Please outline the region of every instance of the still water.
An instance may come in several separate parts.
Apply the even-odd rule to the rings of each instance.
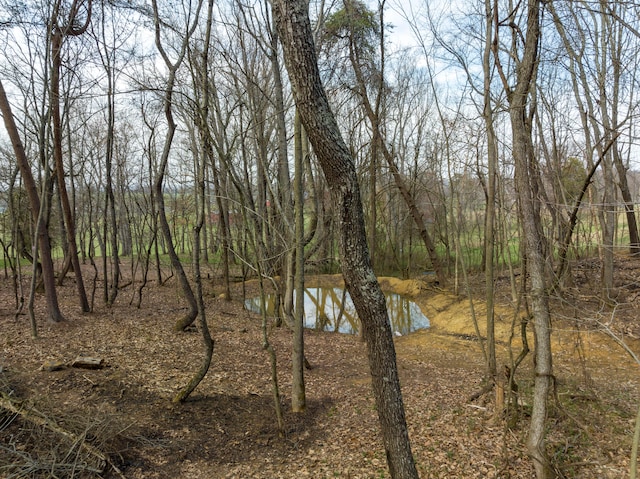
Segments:
[[[357,334],[360,326],[353,303],[348,293],[341,288],[321,288],[306,288],[304,298],[304,327],[312,329],[349,334]],[[396,294],[385,294],[392,330],[397,335],[404,335],[416,330],[429,327],[429,320],[422,312],[416,303]],[[245,308],[256,313],[261,312],[260,297],[245,300]],[[274,316],[274,309],[275,295],[269,294],[266,298],[266,308],[268,316]]]

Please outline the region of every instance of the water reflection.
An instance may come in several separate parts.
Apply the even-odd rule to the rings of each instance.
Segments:
[[[353,303],[348,293],[342,288],[317,288],[305,288],[304,303],[305,316],[304,321],[304,327],[317,330],[353,334],[358,333],[359,323]],[[429,328],[429,320],[422,312],[417,304],[397,294],[385,294],[392,328],[395,334],[405,335],[415,330]],[[261,311],[259,297],[245,300],[245,307],[249,310],[257,313]],[[267,312],[268,316],[274,316],[274,309],[275,295],[269,294],[266,298]]]

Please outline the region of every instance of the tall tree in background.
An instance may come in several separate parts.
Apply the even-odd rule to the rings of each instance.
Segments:
[[[327,179],[338,219],[340,253],[344,280],[362,323],[363,334],[367,347],[373,387],[386,455],[391,477],[407,479],[418,477],[410,445],[396,362],[395,349],[385,299],[370,263],[360,192],[353,161],[348,149],[342,138],[336,121],[330,108],[319,73],[312,31],[308,15],[308,3],[304,0],[276,0],[273,4],[274,17],[283,46],[285,60],[293,88],[294,95],[301,119]]]
[[[374,168],[377,163],[377,153],[381,152],[391,172],[395,183],[418,229],[419,234],[427,250],[431,264],[441,284],[446,284],[446,274],[438,258],[432,237],[428,230],[422,213],[418,208],[416,201],[405,181],[392,152],[389,148],[382,133],[382,113],[385,87],[384,72],[385,57],[383,12],[384,0],[379,5],[380,19],[376,22],[375,15],[360,0],[345,0],[343,9],[328,18],[326,28],[328,32],[339,38],[347,38],[349,59],[355,75],[356,83],[355,88],[361,101],[372,132],[372,155],[370,159],[373,163],[370,181],[374,192],[376,185]],[[379,38],[379,51],[380,59],[378,65],[373,57],[377,47],[373,41]],[[370,89],[374,90],[374,101],[370,100]],[[375,246],[375,239],[370,242]],[[371,208],[376,209],[374,203]],[[376,217],[375,212],[372,217]]]
[[[105,193],[103,211],[104,217],[103,222],[102,241],[105,246],[108,242],[111,247],[111,272],[108,271],[108,254],[104,254],[102,260],[104,280],[104,288],[103,293],[105,303],[113,305],[119,290],[120,268],[118,234],[118,223],[116,217],[116,209],[113,182],[114,171],[113,167],[115,150],[115,85],[117,77],[116,56],[119,52],[116,46],[118,36],[113,25],[111,35],[107,32],[108,20],[110,13],[107,9],[107,2],[101,1],[102,10],[99,33],[95,36],[101,35],[96,41],[107,83],[106,94],[106,129],[104,158],[105,162]],[[107,279],[111,276],[111,282]]]
[[[486,316],[487,334],[487,359],[488,373],[495,381],[497,376],[495,337],[495,319],[494,296],[495,292],[494,277],[495,245],[496,182],[498,163],[497,137],[495,132],[494,117],[494,111],[491,86],[492,78],[491,54],[493,39],[493,20],[494,12],[491,0],[485,0],[485,42],[483,48],[483,105],[482,114],[486,130],[487,148],[487,161],[488,167],[485,191],[486,197],[486,202],[484,251]]]

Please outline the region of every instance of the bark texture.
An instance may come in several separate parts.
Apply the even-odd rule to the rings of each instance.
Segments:
[[[384,296],[372,268],[367,243],[362,203],[354,164],[331,110],[320,78],[306,2],[302,0],[274,0],[273,5],[274,16],[283,46],[285,61],[293,88],[294,96],[304,128],[315,151],[327,180],[337,216],[342,270],[346,286],[351,295],[359,317],[362,323],[363,334],[366,341],[373,387],[389,469],[392,478],[418,478],[410,446],[397,370],[394,344]]]

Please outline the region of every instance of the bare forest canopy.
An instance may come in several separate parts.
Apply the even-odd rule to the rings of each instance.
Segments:
[[[196,2],[159,2],[156,30],[149,2],[94,2],[88,27],[82,35],[63,34],[60,52],[60,139],[64,176],[75,220],[78,249],[83,258],[109,255],[113,246],[124,256],[143,256],[157,235],[153,193],[169,128],[165,114],[169,84],[175,129],[164,173],[165,207],[180,254],[192,251],[191,229],[196,219],[198,181],[205,181],[205,229],[201,237],[204,259],[217,257],[224,236],[237,259],[257,252],[241,250],[247,227],[258,227],[275,261],[289,243],[286,217],[293,173],[295,107],[267,3],[215,2],[205,57],[206,14],[203,6],[196,19]],[[374,266],[381,272],[412,276],[434,268],[414,217],[420,215],[442,268],[453,275],[457,265],[476,270],[484,268],[484,236],[489,182],[495,180],[496,266],[505,269],[520,263],[520,236],[507,96],[494,62],[500,61],[509,84],[515,72],[509,52],[520,47],[510,39],[522,12],[510,13],[498,2],[497,31],[485,30],[487,20],[482,2],[425,5],[420,2],[378,5],[355,2],[350,13],[341,3],[310,4],[319,67],[332,107],[358,170]],[[637,7],[619,4],[555,2],[545,10],[534,102],[527,113],[535,148],[537,200],[552,268],[564,248],[572,259],[626,248],[634,238],[624,214],[633,209],[639,194],[637,131]],[[2,1],[0,8],[1,75],[38,190],[55,193],[45,212],[54,246],[65,249],[56,182],[51,111],[52,19],[55,14],[60,28],[67,28],[73,2]],[[330,270],[335,269],[337,251],[328,191],[311,149],[303,163],[305,226],[313,234],[306,260]],[[8,251],[29,247],[33,226],[21,176],[10,143],[3,137],[0,160],[1,173],[2,239]],[[567,246],[570,217],[583,191],[577,221]],[[77,25],[87,19],[87,2],[78,2]],[[498,42],[492,58],[485,58],[485,42]],[[412,214],[402,193],[405,188],[417,208]],[[497,157],[490,179],[490,141]],[[486,120],[489,113],[495,135],[488,138]]]
[[[65,320],[55,291],[71,276],[81,312],[90,313],[99,304],[112,306],[123,288],[134,284],[139,308],[148,282],[176,277],[186,309],[173,328],[181,332],[196,323],[202,333],[205,355],[200,370],[173,400],[183,402],[208,371],[214,344],[207,327],[203,283],[211,278],[225,286],[223,296],[230,299],[233,282],[257,277],[277,294],[278,324],[299,325],[293,295],[303,290],[304,274],[342,272],[364,328],[377,400],[393,402],[399,409],[386,418],[386,402],[377,403],[391,476],[416,477],[409,447],[392,448],[408,441],[399,384],[392,400],[376,389],[377,365],[396,375],[392,337],[376,337],[374,324],[388,325],[388,315],[365,296],[384,302],[373,272],[473,294],[469,274],[482,279],[486,325],[481,343],[487,366],[487,392],[498,386],[494,328],[494,284],[506,277],[516,315],[524,314],[522,354],[512,357],[510,382],[528,350],[526,330],[535,332],[535,375],[527,449],[538,479],[550,477],[554,467],[545,450],[546,401],[553,385],[550,297],[564,295],[577,282],[572,265],[591,258],[597,265],[599,302],[614,310],[621,286],[616,282],[616,255],[640,253],[636,206],[640,195],[640,119],[640,3],[554,0],[503,1],[343,0],[337,2],[201,0],[0,0],[0,110],[4,127],[0,136],[0,242],[5,278],[13,277],[16,311],[29,310],[33,335],[37,336],[36,291],[44,291],[47,320]],[[263,343],[273,365],[275,405],[280,405],[275,360],[265,319]],[[302,385],[304,350],[294,348],[294,384]],[[291,394],[303,402],[293,408],[304,408],[304,388]],[[294,344],[302,345],[302,332],[296,328]],[[362,311],[370,305],[371,323]]]

